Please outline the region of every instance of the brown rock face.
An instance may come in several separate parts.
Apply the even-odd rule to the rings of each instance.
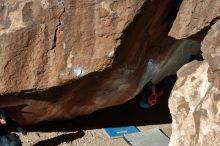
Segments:
[[[97,1],[89,0],[85,1],[75,0],[46,0],[24,0],[22,1],[1,1],[1,5],[0,42],[1,53],[0,54],[0,69],[1,67],[0,78],[1,82],[0,87],[0,93],[9,93],[30,90],[42,90],[61,85],[67,82],[81,77],[92,72],[103,70],[111,65],[116,49],[120,43],[120,37],[123,31],[133,19],[140,9],[143,4],[144,0],[138,2],[136,1],[127,2],[126,0],[120,1]]]
[[[106,0],[64,0],[22,0],[18,1],[10,0],[4,0],[0,2],[0,81],[0,107],[4,107],[14,119],[23,124],[31,124],[45,120],[64,119],[90,113],[98,109],[109,106],[120,104],[132,98],[139,92],[146,82],[155,77],[155,83],[166,73],[166,65],[170,66],[175,59],[169,63],[169,59],[175,52],[176,47],[183,50],[185,45],[188,49],[192,48],[192,53],[198,52],[198,44],[192,41],[178,42],[184,46],[175,46],[176,42],[167,36],[180,3],[180,1],[172,0],[158,0],[152,1],[138,0],[116,0],[112,1]],[[175,66],[180,66],[188,59],[189,55],[182,55],[184,60]]]
[[[178,12],[177,18],[176,19],[173,24],[173,26],[170,32],[169,31],[169,35],[178,39],[186,38],[197,33],[206,27],[212,24],[210,23],[212,22],[220,17],[220,1],[218,0],[211,0],[213,1],[206,0],[202,1],[198,0],[183,0],[183,1]]]
[[[170,144],[172,146],[190,146],[188,145],[197,146],[206,146],[210,145],[215,146],[219,145],[220,137],[220,125],[219,127],[220,119],[219,113],[220,111],[220,90],[215,87],[214,84],[208,81],[208,71],[209,67],[208,63],[204,61],[200,62],[195,61],[186,65],[178,71],[178,79],[174,87],[169,100],[169,106],[173,121],[172,126],[172,134]]]

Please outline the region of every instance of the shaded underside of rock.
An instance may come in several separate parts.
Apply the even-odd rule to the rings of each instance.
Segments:
[[[0,107],[4,107],[13,118],[23,124],[31,124],[46,120],[65,119],[71,118],[80,115],[88,114],[98,109],[123,103],[135,96],[150,79],[155,78],[155,82],[159,81],[163,76],[171,74],[165,66],[171,67],[173,63],[168,61],[171,55],[179,51],[173,51],[177,48],[184,50],[184,46],[193,50],[188,52],[193,54],[199,52],[199,46],[196,42],[188,40],[177,42],[173,39],[167,36],[169,30],[174,19],[181,1],[169,0],[141,1],[131,0],[113,0],[115,1],[101,0],[93,1],[69,0],[61,1],[43,0],[39,1],[35,0],[7,1],[5,0],[0,2],[0,44],[0,94]],[[189,59],[188,53],[179,64],[177,62],[176,66],[180,66]]]

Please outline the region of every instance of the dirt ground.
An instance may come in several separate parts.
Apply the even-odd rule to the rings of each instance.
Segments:
[[[95,129],[91,130],[78,131],[70,132],[31,132],[26,136],[21,136],[21,140],[23,141],[23,145],[26,146],[129,146],[125,140],[123,138],[111,139],[104,133],[102,129]],[[161,125],[154,125],[138,126],[138,127],[140,131],[144,131],[153,128],[161,128],[169,137],[171,133],[171,124],[163,124]]]
[[[133,125],[138,127],[140,131],[144,131],[153,128],[158,128],[162,129],[167,136],[171,136],[171,118],[168,107],[168,98],[175,81],[175,77],[171,77],[164,80],[157,86],[157,89],[161,90],[161,88],[164,92],[163,96],[159,98],[158,103],[153,107],[149,109],[141,109],[138,104],[139,100],[139,96],[122,105],[108,108],[100,110],[90,115],[80,117],[67,121],[47,122],[24,128],[28,131],[28,135],[24,136],[18,133],[23,143],[23,146],[128,146],[128,145],[123,138],[117,139],[110,139],[102,130],[102,128],[109,127],[114,127],[122,125]]]

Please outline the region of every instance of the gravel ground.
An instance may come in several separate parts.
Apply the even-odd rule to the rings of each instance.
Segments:
[[[113,139],[108,138],[108,136],[101,130],[103,129],[95,129],[91,130],[88,130],[72,132],[29,132],[27,136],[22,136],[24,135],[19,134],[20,137],[23,142],[23,146],[128,146],[128,145],[124,140],[123,138]],[[171,124],[163,124],[161,125],[154,125],[138,126],[141,132],[152,128],[161,128],[169,137],[171,133]]]

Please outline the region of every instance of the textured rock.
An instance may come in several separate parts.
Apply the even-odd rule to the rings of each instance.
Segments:
[[[219,145],[220,137],[219,138],[220,132],[220,115],[220,90],[215,87],[213,83],[208,81],[208,72],[209,66],[207,62],[199,62],[195,61],[186,65],[178,71],[178,79],[174,87],[169,100],[169,106],[173,121],[172,126],[172,134],[170,144],[172,146],[187,146],[191,145],[196,146],[206,146],[210,145],[215,146]]]
[[[116,48],[120,43],[120,39],[122,32],[133,19],[143,4],[144,0],[138,1],[133,0],[128,2],[127,0],[117,1],[97,0],[99,1],[89,0],[85,1],[75,0],[22,0],[18,1],[10,0],[3,0],[0,3],[0,52],[0,78],[1,82],[0,87],[0,93],[7,93],[18,92],[28,90],[42,90],[63,84],[71,80],[79,78],[89,73],[102,70],[110,66],[115,55]]]
[[[220,21],[218,20],[211,28],[208,32],[204,39],[202,43],[202,46],[203,56],[207,62],[208,62],[210,66],[209,73],[209,80],[213,82],[214,82],[215,86],[219,89],[220,89]]]
[[[207,27],[212,24],[212,22],[219,18],[220,16],[220,1],[218,0],[211,0],[213,1],[207,0],[183,0],[183,1],[178,12],[178,13],[177,17],[169,34],[169,35],[178,39],[180,39],[188,37],[197,33],[206,27]]]
[[[175,146],[182,146],[195,145],[202,146],[211,145],[215,146],[219,145],[220,139],[218,135],[220,135],[220,118],[219,114],[220,110],[220,104],[219,100],[220,96],[220,29],[220,22],[218,19],[220,15],[220,1],[198,1],[184,0],[181,6],[174,24],[169,34],[178,39],[189,37],[193,38],[196,35],[201,37],[203,41],[201,43],[201,49],[203,53],[204,61],[202,62],[194,62],[184,66],[178,73],[178,79],[169,100],[169,105],[173,121],[172,126],[172,133],[170,145]],[[208,33],[199,33],[206,29]]]
[[[171,26],[178,8],[180,1],[172,0],[139,1],[133,0],[116,0],[112,1],[106,0],[67,0],[63,1],[57,0],[22,0],[18,1],[10,0],[5,0],[1,2],[0,15],[0,27],[0,94],[0,107],[4,107],[14,119],[23,124],[31,124],[46,120],[63,119],[71,118],[79,115],[88,114],[98,109],[123,103],[132,98],[139,92],[147,81],[152,78],[156,78],[157,73],[166,70],[165,66],[169,60],[173,53],[175,48],[175,40],[168,37],[167,34]],[[199,47],[193,41],[189,41],[193,46],[185,45],[189,48]],[[188,58],[183,57],[185,62]]]

